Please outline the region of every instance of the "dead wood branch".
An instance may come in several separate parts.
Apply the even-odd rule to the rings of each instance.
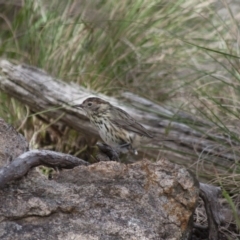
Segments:
[[[78,104],[91,95],[96,95],[122,108],[143,124],[154,136],[154,141],[150,143],[153,148],[147,150],[147,153],[155,157],[160,153],[170,160],[195,169],[198,161],[204,159],[204,173],[207,170],[212,170],[213,163],[217,170],[224,170],[235,163],[236,158],[239,158],[237,151],[231,151],[232,147],[239,145],[228,136],[220,136],[212,131],[213,125],[212,123],[175,109],[158,105],[150,101],[130,93],[122,93],[123,100],[130,102],[130,104],[124,104],[114,99],[101,94],[97,94],[75,84],[68,84],[52,77],[45,72],[37,68],[24,65],[16,65],[4,60],[0,60],[0,88],[4,91],[24,104],[28,105],[33,112],[43,112],[47,117],[56,119],[61,116],[60,121],[72,128],[89,136],[98,136],[97,132],[92,126],[87,118],[81,110],[76,110],[70,106],[74,104]],[[162,141],[162,139],[170,139],[173,141]],[[139,150],[144,152],[144,148]]]
[[[22,154],[6,166],[0,169],[0,188],[2,188],[9,182],[18,179],[22,177],[32,168],[37,166],[42,165],[55,168],[63,168],[70,169],[80,165],[88,165],[88,163],[76,157],[66,154],[56,152],[47,150],[32,150]]]
[[[206,184],[202,183],[200,183],[200,191],[199,196],[203,199],[207,216],[208,220],[209,240],[218,240],[219,238],[218,233],[218,229],[222,221],[221,210],[220,212],[221,207],[219,201],[219,196],[221,192],[221,188]]]

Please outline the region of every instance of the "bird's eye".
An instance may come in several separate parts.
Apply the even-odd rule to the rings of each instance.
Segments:
[[[90,102],[86,105],[91,106],[92,106],[92,103]]]

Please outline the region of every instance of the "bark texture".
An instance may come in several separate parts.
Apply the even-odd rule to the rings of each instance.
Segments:
[[[37,166],[42,165],[54,168],[63,168],[70,169],[80,165],[88,165],[88,163],[83,160],[67,154],[59,153],[51,151],[43,150],[32,150],[25,153],[24,153],[15,159],[11,163],[0,169],[0,188],[3,188],[7,183],[11,181],[16,180],[22,177],[32,168]]]
[[[209,228],[208,239],[211,240],[218,240],[219,238],[219,232],[218,230],[220,226],[224,221],[224,220],[223,216],[221,212],[221,208],[220,204],[218,200],[221,193],[221,191],[220,187],[215,187],[211,185],[200,183],[200,197],[203,199],[207,216],[208,216],[208,230]]]
[[[120,102],[113,98],[108,97],[104,95],[95,93],[75,84],[68,84],[52,77],[44,71],[37,68],[25,65],[19,65],[13,64],[5,60],[0,60],[0,88],[11,96],[17,99],[24,104],[28,105],[33,112],[44,112],[44,115],[54,119],[59,118],[59,121],[89,136],[98,136],[96,129],[92,127],[88,119],[81,110],[76,110],[70,105],[82,103],[83,100],[91,96],[97,96],[106,100],[130,113],[134,118],[143,124],[150,132],[154,136],[153,141],[149,144],[152,148],[147,150],[143,148],[139,150],[155,157],[162,154],[170,160],[195,169],[197,168],[201,176],[209,170],[217,169],[218,171],[223,170],[233,165],[238,155],[237,148],[239,144],[235,142],[228,136],[220,136],[213,131],[214,127],[212,123],[203,120],[175,109],[171,109],[164,106],[160,106],[150,101],[130,93],[126,92],[122,94],[123,102]],[[161,141],[164,139],[169,139],[172,141]]]

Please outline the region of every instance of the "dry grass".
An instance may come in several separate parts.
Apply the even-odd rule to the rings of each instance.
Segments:
[[[26,0],[22,7],[17,0],[10,2],[6,1],[0,7],[5,10],[0,14],[0,52],[2,57],[30,64],[44,69],[53,75],[67,81],[72,81],[84,86],[109,95],[119,96],[121,92],[127,90],[148,98],[156,102],[164,102],[174,107],[183,109],[211,121],[215,125],[210,131],[227,136],[233,141],[239,143],[239,107],[240,103],[239,40],[239,24],[240,16],[239,11],[233,12],[239,5],[233,1],[203,0],[173,0],[99,1],[76,0],[72,1],[34,1]],[[0,91],[0,116],[20,130],[28,139],[34,147],[52,149],[77,155],[92,160],[91,155],[94,150],[93,146],[96,140],[87,140],[81,135],[51,119],[45,119],[44,115],[34,115],[27,106],[23,106],[10,97]],[[223,176],[216,176],[215,183],[221,184],[227,191],[237,207],[239,202],[239,162],[237,158],[233,168],[234,174]],[[229,151],[234,152],[240,152],[234,144]],[[199,156],[199,161],[203,161],[203,154]]]

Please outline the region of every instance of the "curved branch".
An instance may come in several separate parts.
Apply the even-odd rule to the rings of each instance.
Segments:
[[[151,101],[145,99],[130,93],[122,93],[122,99],[132,104],[123,104],[115,99],[102,94],[95,93],[91,91],[73,83],[69,84],[54,78],[41,69],[25,65],[19,65],[13,64],[5,60],[0,60],[0,88],[12,97],[27,105],[35,112],[41,112],[48,117],[55,119],[61,117],[60,121],[68,126],[89,136],[100,137],[95,128],[93,128],[88,119],[81,110],[77,110],[71,105],[82,103],[83,100],[93,95],[97,96],[106,100],[128,112],[138,121],[144,125],[154,137],[151,143],[151,150],[147,153],[155,157],[159,155],[159,149],[170,160],[192,168],[194,167],[198,158],[204,160],[205,169],[211,170],[213,163],[219,171],[224,171],[233,164],[240,155],[239,150],[239,143],[234,141],[230,136],[220,136],[212,130],[214,126],[211,122],[200,119],[193,115],[187,114],[178,110],[160,106]],[[139,149],[139,153],[144,152],[144,149]],[[170,139],[174,141],[163,141],[165,139]]]
[[[218,228],[221,224],[222,218],[221,213],[220,211],[221,207],[218,201],[218,197],[221,192],[221,188],[220,187],[216,187],[208,184],[200,183],[200,191],[199,196],[203,199],[207,216],[208,220],[209,238],[211,240],[218,240],[219,238],[218,233],[219,235]]]
[[[47,150],[32,150],[22,154],[14,160],[8,165],[0,169],[0,188],[2,188],[10,181],[18,179],[22,177],[32,168],[40,165],[44,165],[50,167],[57,168],[55,167],[70,169],[82,165],[88,165],[87,162],[76,157],[70,155]]]

